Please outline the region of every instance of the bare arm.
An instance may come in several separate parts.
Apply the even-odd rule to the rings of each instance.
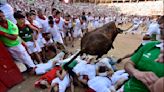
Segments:
[[[34,47],[36,47],[36,39],[34,33],[32,36],[32,39],[34,43]]]
[[[141,81],[143,83],[149,88],[150,86],[151,85],[155,83],[155,81],[159,79],[153,72],[149,71],[148,72],[144,71],[139,71],[139,70],[135,68],[135,64],[131,61],[128,61],[125,65],[125,69],[129,74],[133,76],[137,79]]]
[[[132,53],[130,54],[125,55],[122,59],[121,57],[122,60],[130,57],[135,53]]]
[[[60,75],[60,71],[57,71],[57,78],[58,76],[60,80],[63,80],[67,73],[65,70],[62,70],[62,73]]]
[[[3,36],[11,40],[16,40],[18,36],[19,35],[9,34],[8,34],[4,32],[0,31],[0,36]]]
[[[133,76],[136,71],[137,71],[139,70],[135,69],[135,65],[132,61],[128,61],[125,65],[124,67],[127,72],[131,75]]]
[[[123,60],[130,57],[135,53],[133,51],[133,53],[125,55],[124,57],[118,59],[117,63],[119,63]]]
[[[72,78],[71,81],[71,92],[74,92],[74,86]]]
[[[36,28],[36,27],[30,24],[27,24],[29,28],[35,31],[36,31],[35,39],[36,41],[40,32],[40,29]]]
[[[15,35],[5,34],[4,36],[11,40],[16,40],[18,36],[19,35]]]
[[[29,27],[33,30],[39,31],[39,29],[30,24],[27,24],[28,26]]]

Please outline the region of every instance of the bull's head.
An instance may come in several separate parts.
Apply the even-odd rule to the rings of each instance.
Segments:
[[[123,30],[119,28],[116,28],[116,31],[121,34],[122,32],[123,34]]]

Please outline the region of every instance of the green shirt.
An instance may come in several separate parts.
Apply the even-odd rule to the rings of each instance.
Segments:
[[[71,62],[68,66],[70,68],[72,68],[76,66],[77,65],[77,61],[75,60]],[[63,70],[65,68],[63,66],[66,64],[64,63],[62,67]]]
[[[4,28],[5,27],[0,26],[0,31],[2,31],[8,34],[13,35],[18,35],[18,28],[14,23],[9,20],[7,20],[8,25],[8,29]],[[12,47],[17,46],[20,42],[18,38],[18,36],[16,40],[11,40],[6,37],[2,36],[0,36],[0,40],[8,47]]]
[[[19,29],[19,36],[26,42],[33,40],[32,39],[33,32],[26,24],[26,26],[22,28],[18,27]]]
[[[155,61],[158,57],[160,53],[160,48],[156,47],[157,43],[158,44],[160,43],[156,41],[152,42],[151,42],[142,47],[131,57],[131,61],[135,63],[135,66],[138,70],[143,71],[151,71],[155,73],[158,77],[163,77],[164,75],[164,63],[155,62]],[[136,77],[131,77],[127,83],[126,81],[124,88],[124,92],[149,92],[148,88],[140,81],[135,78]]]

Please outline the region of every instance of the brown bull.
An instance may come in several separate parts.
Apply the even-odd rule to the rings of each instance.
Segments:
[[[67,63],[64,65],[66,69],[66,65],[67,67],[78,55],[82,55],[84,53],[92,55],[97,55],[97,59],[102,57],[105,53],[106,55],[108,51],[112,48],[114,48],[113,46],[113,42],[115,39],[118,33],[122,33],[123,31],[116,27],[115,22],[111,22],[107,24],[106,24],[103,26],[85,34],[81,41],[81,51],[75,56]]]

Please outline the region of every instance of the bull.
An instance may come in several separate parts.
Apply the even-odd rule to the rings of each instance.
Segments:
[[[114,48],[113,43],[115,39],[118,34],[118,33],[122,33],[124,31],[116,27],[115,22],[111,22],[109,23],[108,23],[101,27],[96,29],[91,32],[86,33],[82,38],[81,41],[81,50],[68,62],[64,65],[64,69],[68,71],[68,73],[72,76],[73,80],[73,84],[75,85],[79,85],[80,84],[78,80],[78,76],[73,72],[71,68],[68,67],[69,64],[80,55],[82,55],[84,53],[92,55],[97,55],[97,58],[95,59],[101,58],[105,53],[106,55],[108,51],[112,48]]]
[[[68,66],[73,60],[77,58],[77,56],[82,55],[84,53],[91,55],[97,55],[97,58],[95,59],[101,58],[105,53],[106,55],[111,48],[115,49],[114,48],[113,43],[115,39],[118,34],[118,33],[122,33],[124,31],[122,30],[121,29],[116,27],[115,22],[110,22],[108,23],[103,26],[92,31],[87,33],[82,37],[81,42],[81,50],[68,62],[63,66],[66,68],[68,68]]]

